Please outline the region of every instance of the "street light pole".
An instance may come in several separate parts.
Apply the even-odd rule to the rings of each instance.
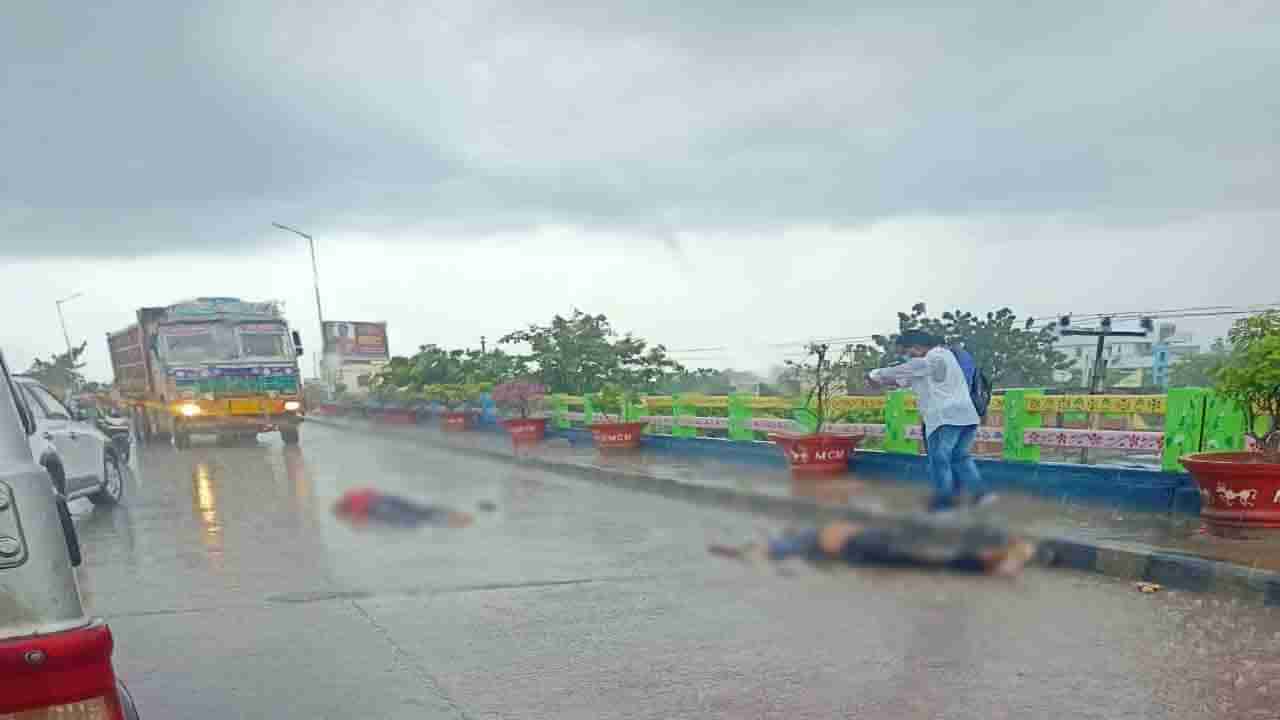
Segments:
[[[78,292],[66,297],[55,301],[62,331],[64,336],[64,340],[69,360],[70,358],[72,347],[68,332],[62,307],[63,304],[82,296],[84,293]]]
[[[320,330],[320,334],[317,341],[320,353],[324,352],[324,321],[319,287],[318,270],[314,238],[309,234],[295,228],[277,222],[273,222],[274,227],[293,233],[306,239],[308,243],[313,274],[313,283],[316,307]],[[327,377],[321,377],[322,381],[327,388],[329,383]]]
[[[62,307],[64,303],[68,302],[82,296],[83,292],[78,292],[66,297],[55,301],[56,306],[67,352],[68,374],[68,383],[71,387],[66,388],[68,393],[74,392],[77,388],[74,387],[72,371],[74,370],[74,365],[72,355],[72,347],[68,332]]]

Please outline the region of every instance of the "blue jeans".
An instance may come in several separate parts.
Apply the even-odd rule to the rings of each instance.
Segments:
[[[828,555],[819,547],[818,530],[811,529],[770,539],[768,546],[769,556],[774,562],[793,556],[803,556],[812,561],[839,559],[850,565],[871,565],[895,567],[934,566],[969,572],[984,572],[986,567],[981,550],[1003,547],[1008,541],[1003,538],[980,537],[968,538],[945,547],[922,546],[911,541],[912,532],[902,528],[868,528],[849,538],[836,556]]]
[[[930,503],[931,511],[955,507],[958,495],[967,492],[978,498],[986,492],[986,488],[971,454],[977,431],[977,425],[958,426],[944,425],[930,431],[927,440],[928,472],[934,488],[934,496]]]
[[[818,543],[818,529],[809,529],[771,539],[768,544],[769,558],[776,561],[801,554],[812,560],[818,559],[821,555]]]

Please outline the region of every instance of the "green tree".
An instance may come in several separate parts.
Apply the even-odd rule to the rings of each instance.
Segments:
[[[1214,384],[1217,374],[1229,359],[1229,351],[1222,338],[1215,340],[1208,352],[1192,354],[1181,358],[1169,367],[1169,387],[1208,387]]]
[[[698,393],[710,395],[724,395],[734,392],[734,387],[732,381],[732,370],[720,370],[709,368],[700,368],[693,370],[683,368],[678,372],[668,375],[661,384],[657,391],[665,394],[682,393]]]
[[[522,358],[496,348],[488,351],[468,350],[464,352],[460,369],[463,383],[483,383],[496,384],[510,382],[523,377],[528,373],[528,363]]]
[[[1239,319],[1234,323],[1228,333],[1228,338],[1233,350],[1237,348],[1247,348],[1252,342],[1265,339],[1280,334],[1280,311],[1270,310],[1260,314]]]
[[[863,344],[847,347],[846,387],[849,393],[857,393],[870,390],[866,380],[867,375],[874,369],[885,366],[887,357],[884,349]]]
[[[371,384],[376,389],[395,389],[408,387],[412,386],[414,366],[411,359],[403,356],[394,356],[381,368]]]
[[[1053,384],[1054,371],[1068,369],[1070,364],[1064,354],[1054,349],[1055,336],[1051,327],[1029,329],[1010,308],[1004,308],[981,315],[959,310],[946,312],[936,318],[928,316],[925,303],[918,303],[905,313],[898,313],[899,333],[873,336],[874,345],[862,344],[853,347],[850,372],[864,375],[871,369],[889,364],[896,360],[896,339],[902,331],[917,329],[939,336],[949,346],[962,347],[971,353],[979,367],[984,369],[994,387],[1036,386]]]
[[[53,354],[48,361],[36,359],[26,373],[49,388],[60,397],[65,397],[69,392],[84,385],[84,377],[80,371],[85,365],[80,359],[87,347],[87,341],[67,352]]]
[[[411,357],[395,356],[379,372],[375,385],[420,390],[424,387],[438,385],[471,385],[484,383],[493,384],[512,381],[527,373],[527,364],[523,359],[496,349],[485,352],[467,349],[445,349],[433,344],[421,345],[418,352]]]
[[[420,346],[418,353],[407,359],[409,366],[405,376],[406,385],[422,386],[463,382],[464,376],[463,366],[465,350],[447,350],[434,344]]]
[[[1219,392],[1236,401],[1245,413],[1248,434],[1258,442],[1263,451],[1272,456],[1280,455],[1280,353],[1280,312],[1269,311],[1261,315],[1238,320],[1230,330],[1231,350],[1229,360],[1218,373],[1216,387]],[[1260,431],[1258,420],[1266,418],[1267,422]]]
[[[565,392],[580,395],[597,392],[607,384],[616,384],[634,391],[653,391],[665,376],[680,371],[681,366],[669,358],[663,345],[649,346],[645,341],[629,334],[618,336],[605,315],[591,315],[577,309],[568,317],[557,314],[548,325],[530,325],[525,329],[512,332],[500,339],[499,344],[526,344],[531,350],[520,358],[527,363],[530,373],[553,392]]]

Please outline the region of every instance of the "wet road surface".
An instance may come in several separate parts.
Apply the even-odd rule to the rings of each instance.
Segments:
[[[1276,717],[1280,697],[1280,612],[1238,607],[1221,598],[1180,593],[1138,594],[1129,584],[1073,573],[1032,571],[1016,581],[873,569],[822,571],[795,564],[784,575],[707,556],[706,542],[748,540],[776,526],[766,519],[606,488],[538,471],[311,424],[304,429],[301,448],[285,449],[274,435],[251,447],[150,448],[140,452],[124,506],[110,510],[75,507],[86,559],[79,576],[88,607],[109,620],[117,638],[117,663],[146,718],[1018,718],[1035,717],[1116,718]],[[328,511],[342,490],[367,485],[468,510],[489,499],[498,505],[469,528],[383,531],[347,527]]]

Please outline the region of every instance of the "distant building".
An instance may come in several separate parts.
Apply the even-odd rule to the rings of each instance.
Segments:
[[[1105,386],[1114,387],[1140,387],[1153,385],[1152,372],[1155,359],[1154,347],[1158,343],[1166,344],[1168,349],[1168,364],[1172,365],[1183,357],[1200,353],[1200,348],[1190,334],[1177,334],[1174,323],[1164,323],[1158,326],[1154,338],[1108,338],[1105,344],[1103,358],[1107,372]],[[1054,348],[1065,354],[1071,365],[1068,371],[1079,372],[1082,383],[1087,384],[1092,374],[1096,356],[1097,338],[1078,336],[1066,336],[1058,339]]]
[[[386,322],[357,322],[337,321],[324,323],[322,374],[326,386],[332,389],[342,384],[349,393],[360,394],[366,392],[369,380],[390,360]]]

